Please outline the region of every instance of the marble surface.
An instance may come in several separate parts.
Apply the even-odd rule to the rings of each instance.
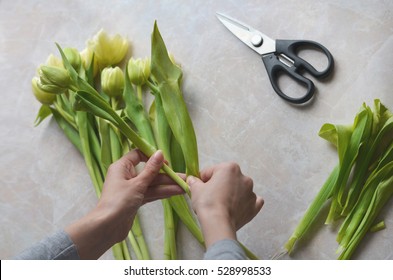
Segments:
[[[32,125],[39,106],[31,93],[30,80],[35,74],[36,68],[51,53],[56,53],[54,42],[83,49],[86,41],[102,28],[111,34],[119,33],[128,37],[132,42],[132,51],[135,57],[149,56],[150,50],[150,37],[154,20],[158,20],[159,27],[169,50],[184,67],[184,93],[195,127],[198,139],[201,168],[224,161],[234,160],[240,163],[243,172],[254,179],[255,191],[265,198],[264,208],[254,220],[238,232],[239,239],[263,259],[269,259],[279,252],[310,202],[318,191],[337,161],[335,151],[316,134],[324,122],[350,123],[363,102],[372,104],[373,99],[378,98],[393,110],[393,1],[370,0],[228,1],[124,1],[82,0],[40,1],[0,0],[0,87],[3,98],[0,104],[0,259],[9,258],[51,232],[63,227],[89,211],[97,202],[84,162],[53,121],[48,121],[36,128]],[[215,17],[216,10],[246,22],[274,38],[315,40],[325,45],[333,54],[336,63],[333,77],[323,82],[316,82],[317,96],[308,107],[294,107],[281,100],[273,91],[259,56],[235,38]],[[393,259],[393,202],[382,212],[388,228],[366,238],[354,257],[358,259]],[[310,235],[310,240],[302,245],[294,255],[285,259],[336,259],[335,230],[322,225]],[[153,203],[142,208],[141,213],[146,234],[154,258],[162,258],[162,217],[160,203]],[[204,251],[183,228],[178,239],[181,248],[180,257],[186,259],[200,259]],[[291,91],[294,86],[283,81],[283,86]],[[110,250],[102,258],[113,259]]]

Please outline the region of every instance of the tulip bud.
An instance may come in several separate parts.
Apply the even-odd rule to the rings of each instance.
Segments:
[[[61,58],[57,57],[52,54],[50,54],[47,59],[45,65],[50,66],[55,66],[57,67],[64,68],[63,63]]]
[[[43,86],[49,85],[50,86],[55,86],[64,90],[68,88],[71,85],[72,81],[70,76],[67,70],[63,68],[52,66],[44,66],[46,65],[39,67],[39,71],[40,81]]]
[[[108,67],[103,69],[101,73],[101,86],[103,91],[110,97],[118,97],[122,95],[123,94],[124,86],[124,75],[122,70],[118,67],[112,68],[113,67]]]
[[[36,77],[35,76],[32,80],[32,88],[34,95],[39,102],[43,104],[51,105],[55,100],[56,99],[56,95],[52,93],[47,92],[41,89],[38,85],[39,79]]]
[[[128,66],[128,75],[131,82],[132,83],[136,85],[141,85],[145,84],[148,79],[150,75],[150,59],[147,58],[143,60],[139,58],[135,60],[135,59],[131,58],[128,63],[127,68]]]
[[[113,37],[109,37],[105,31],[101,30],[94,36],[95,37],[87,42],[88,46],[94,53],[101,70],[102,69],[108,66],[112,66],[117,64],[122,61],[126,54],[128,50],[128,45],[129,47],[128,41],[124,38],[117,34]]]
[[[81,58],[79,53],[77,49],[73,48],[64,48],[63,51],[67,59],[70,63],[73,68],[78,72],[81,65]]]
[[[88,70],[91,66],[92,63],[94,63],[93,68],[93,76],[95,77],[97,75],[99,66],[96,58],[95,56],[93,61],[93,53],[92,49],[88,48],[85,48],[80,54],[82,65],[85,70]]]
[[[42,84],[41,80],[38,80],[37,83],[37,87],[43,91],[48,93],[55,94],[63,94],[66,90],[66,89],[58,87],[59,86],[48,84]]]

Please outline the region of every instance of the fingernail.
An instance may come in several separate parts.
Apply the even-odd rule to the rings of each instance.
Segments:
[[[186,181],[187,183],[187,184],[191,185],[195,183],[196,182],[196,178],[195,177],[190,175],[191,176],[188,176]]]
[[[152,159],[157,163],[161,163],[162,161],[162,152],[161,150],[157,150],[152,156]]]

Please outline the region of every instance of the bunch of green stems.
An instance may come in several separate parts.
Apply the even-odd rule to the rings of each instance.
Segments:
[[[342,125],[324,124],[320,130],[319,135],[334,145],[337,149],[339,161],[307,210],[285,246],[289,254],[293,251],[295,243],[307,233],[324,207],[329,206],[325,224],[332,224],[341,221],[337,237],[339,259],[350,259],[364,236],[370,231],[374,232],[384,228],[384,222],[378,220],[381,210],[393,193],[393,115],[377,98],[374,102],[374,110],[364,104],[356,116],[352,125]]]
[[[107,170],[110,164],[118,159],[131,148],[132,143],[128,141],[119,133],[118,129],[99,119],[90,113],[79,111],[75,111],[73,104],[75,101],[76,92],[67,89],[59,95],[58,93],[52,106],[42,105],[37,118],[39,124],[47,116],[52,115],[63,132],[83,156],[95,190],[97,197],[101,196],[104,181]],[[128,235],[128,241],[131,245],[135,254],[138,259],[146,259],[150,258],[142,232],[138,214]],[[131,254],[128,248],[126,241],[113,245],[113,254],[116,259],[131,259]],[[94,82],[92,78],[92,67],[86,72],[79,71],[79,76],[83,78],[84,84],[93,86]],[[116,99],[106,97],[115,111],[118,103]],[[67,66],[67,60],[63,63]],[[46,69],[41,70],[46,71]]]
[[[40,76],[35,89],[57,93],[54,104],[43,104],[38,114],[37,124],[48,116],[52,115],[69,140],[76,146],[83,156],[97,195],[100,196],[106,173],[109,165],[131,149],[136,147],[149,157],[158,149],[162,150],[167,163],[162,167],[163,171],[182,187],[186,195],[190,195],[189,187],[184,180],[177,175],[178,172],[199,177],[198,151],[195,132],[182,93],[182,70],[170,57],[156,24],[152,36],[152,46],[150,63],[145,62],[143,68],[131,58],[123,73],[120,69],[113,70],[106,78],[102,69],[101,87],[96,87],[94,55],[90,66],[86,69],[73,63],[74,57],[57,45],[62,58],[63,69],[44,65],[40,69]],[[162,200],[164,223],[164,247],[163,258],[168,259],[177,259],[176,234],[179,221],[184,224],[201,245],[205,244],[200,228],[184,194]],[[127,240],[115,245],[112,250],[116,259],[130,259],[133,253],[137,259],[150,259],[150,253],[143,236],[140,218],[137,214]],[[248,256],[253,259],[258,258],[243,246]]]

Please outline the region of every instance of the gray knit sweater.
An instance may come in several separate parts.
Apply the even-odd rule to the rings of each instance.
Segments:
[[[35,259],[50,260],[76,260],[80,259],[77,250],[76,246],[72,241],[66,232],[62,230],[55,233],[45,238],[36,244],[22,252],[14,258],[19,259],[31,260]],[[237,260],[246,259],[245,253],[236,240],[221,240],[209,247],[204,256],[204,260]]]

